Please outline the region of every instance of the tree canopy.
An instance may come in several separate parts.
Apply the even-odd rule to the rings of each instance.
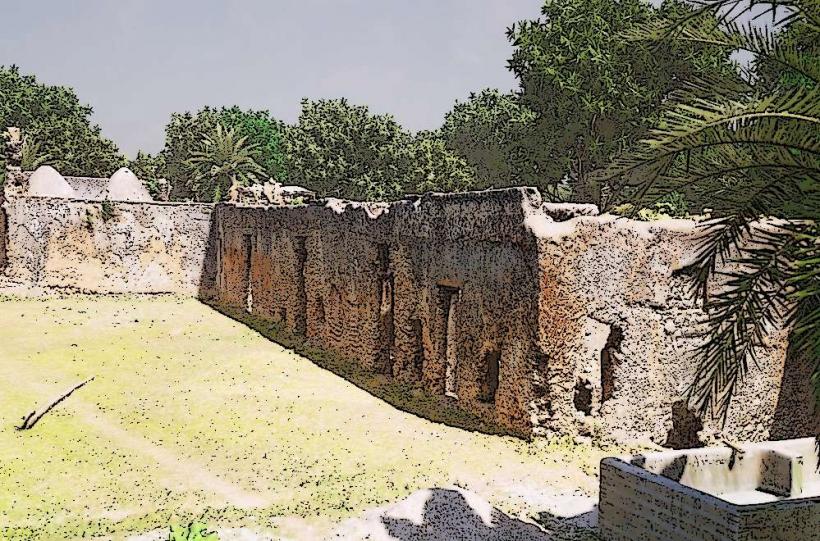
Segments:
[[[543,6],[541,19],[519,22],[508,29],[508,37],[515,49],[508,66],[520,81],[518,116],[512,116],[520,126],[520,114],[528,116],[526,133],[509,154],[526,158],[513,168],[526,173],[524,179],[553,194],[564,180],[570,184],[573,200],[600,203],[602,188],[591,177],[590,172],[606,165],[613,155],[639,140],[657,118],[659,107],[674,92],[697,78],[733,79],[738,76],[725,49],[704,44],[679,41],[650,44],[630,42],[624,38],[624,33],[649,21],[670,19],[691,9],[680,3],[668,0],[659,10],[640,0],[548,0]],[[510,95],[506,108],[510,111],[515,98]]]
[[[426,132],[414,135],[403,129],[391,115],[371,113],[366,106],[353,105],[344,99],[310,101],[302,100],[302,111],[296,124],[288,128],[286,137],[288,178],[290,182],[307,187],[320,195],[362,200],[384,200],[397,198],[407,193],[428,190],[462,190],[470,186],[472,171],[463,159],[450,152],[436,133]]]
[[[272,117],[267,110],[243,110],[237,106],[216,108],[206,107],[195,113],[173,113],[165,131],[165,145],[158,156],[161,160],[161,174],[171,182],[171,198],[176,199],[194,198],[196,194],[193,190],[195,175],[187,163],[206,137],[215,137],[217,126],[221,125],[227,130],[234,130],[236,138],[244,138],[252,149],[250,157],[262,168],[262,175],[281,181],[285,179],[285,160],[283,138],[284,124]]]
[[[535,113],[524,105],[514,93],[503,93],[494,89],[486,89],[472,95],[464,102],[457,101],[452,110],[446,114],[441,131],[441,136],[449,149],[464,157],[475,170],[475,189],[521,185],[534,185],[538,183],[537,171],[529,169],[533,162],[526,159],[527,139],[533,136]]]
[[[6,67],[0,66],[0,127],[16,126],[22,128],[26,146],[25,160],[28,165],[51,164],[64,175],[108,176],[126,162],[114,143],[102,136],[100,128],[91,122],[92,108],[80,102],[73,89],[63,86],[55,86],[38,83],[34,76],[21,74],[17,66]]]

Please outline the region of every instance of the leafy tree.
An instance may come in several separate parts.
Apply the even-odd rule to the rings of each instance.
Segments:
[[[34,76],[21,74],[17,66],[6,67],[0,66],[0,129],[10,126],[20,127],[24,135],[27,152],[24,158],[29,166],[45,163],[52,165],[64,175],[108,176],[125,163],[115,144],[102,136],[99,126],[90,123],[92,108],[81,103],[72,88],[39,84]],[[5,167],[0,163],[0,172]]]
[[[160,154],[153,156],[142,151],[138,151],[136,158],[128,162],[129,169],[145,184],[151,195],[154,199],[158,198],[162,189],[159,183],[159,179],[163,178],[166,170],[164,156]]]
[[[408,192],[465,189],[472,174],[466,163],[446,149],[442,140],[432,133],[422,133],[415,136],[404,130],[391,115],[371,114],[366,106],[356,106],[343,99],[334,100],[302,101],[302,110],[297,123],[288,129],[286,140],[288,161],[287,166],[290,181],[314,190],[321,196],[330,196],[361,200],[385,200],[397,198]]]
[[[389,199],[402,192],[402,173],[411,161],[409,149],[411,138],[390,115],[371,114],[366,106],[352,105],[345,99],[311,101],[304,99],[301,104],[302,109],[296,124],[288,129],[286,141],[289,178],[291,182],[314,190],[321,196],[342,197],[361,200]]]
[[[600,203],[605,190],[591,175],[593,171],[606,165],[615,154],[640,139],[657,117],[658,108],[674,92],[699,76],[721,80],[736,76],[727,50],[704,43],[668,41],[651,45],[623,40],[623,32],[642,24],[667,20],[691,9],[678,2],[666,2],[659,10],[640,0],[547,0],[542,9],[543,19],[519,22],[508,30],[508,36],[515,49],[508,66],[520,80],[520,105],[535,114],[531,132],[525,139],[526,151],[522,152],[532,163],[524,169],[540,180],[535,184],[552,194],[557,193],[562,182],[569,181],[573,200]]]
[[[265,176],[281,181],[287,177],[284,167],[283,123],[271,117],[268,111],[243,110],[236,106],[215,108],[206,107],[195,113],[174,113],[165,131],[165,146],[158,156],[165,162],[161,174],[172,183],[171,199],[183,199],[196,196],[191,190],[193,179],[191,171],[187,164],[193,153],[200,145],[204,136],[213,134],[220,123],[225,128],[234,130],[237,137],[244,137],[252,148],[252,159],[262,167]]]
[[[785,27],[783,34],[714,16],[742,4],[734,0],[709,0],[696,12],[674,22],[651,21],[635,31],[632,39],[664,43],[701,43],[754,53],[759,74],[754,74],[745,90],[704,83],[691,92],[681,93],[668,106],[647,140],[624,154],[600,176],[606,181],[615,181],[639,206],[682,188],[696,186],[711,193],[715,219],[705,225],[703,243],[691,268],[695,286],[709,314],[710,323],[704,346],[697,352],[698,370],[688,398],[704,414],[710,412],[724,417],[738,383],[744,379],[771,325],[786,316],[793,322],[792,345],[812,373],[820,405],[820,208],[820,63],[816,50],[820,34],[820,0],[796,0],[788,2],[789,11],[781,10],[775,26]],[[789,223],[759,222],[769,216],[792,219]],[[771,4],[773,17],[778,17],[777,4]],[[718,279],[722,287],[708,287]],[[718,272],[720,263],[730,264]]]
[[[519,185],[536,185],[539,181],[537,172],[528,168],[533,165],[527,158],[527,139],[532,136],[536,117],[532,110],[521,104],[519,97],[513,93],[502,93],[495,89],[485,89],[478,93],[471,94],[468,100],[456,103],[451,111],[446,114],[441,133],[447,147],[464,158],[475,170],[474,187],[478,189]]]
[[[410,192],[422,193],[430,191],[455,192],[475,189],[475,175],[473,170],[463,158],[449,150],[441,136],[434,132],[420,132],[415,137],[412,144],[413,157],[410,170],[405,176],[406,180],[404,188],[405,193]]]
[[[256,150],[255,145],[249,144],[247,136],[239,137],[234,129],[225,129],[221,124],[217,124],[215,132],[204,136],[199,147],[191,153],[191,157],[187,162],[190,172],[190,188],[199,200],[217,202],[228,196],[229,192],[240,186],[251,184],[266,172],[255,160]]]

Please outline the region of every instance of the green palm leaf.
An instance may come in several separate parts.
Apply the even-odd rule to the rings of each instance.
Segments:
[[[226,195],[231,187],[251,184],[264,174],[264,170],[257,162],[257,146],[247,144],[247,137],[237,137],[235,130],[225,128],[218,123],[214,133],[204,136],[199,148],[193,152],[187,162],[191,174],[189,185],[201,200],[217,200]]]
[[[700,9],[674,25],[648,24],[631,33],[629,39],[654,40],[675,39],[748,51],[800,76],[801,83],[758,89],[753,78],[746,89],[703,80],[682,90],[667,105],[660,122],[646,139],[597,174],[598,181],[614,187],[611,205],[626,198],[639,208],[672,192],[685,193],[707,203],[716,219],[701,225],[701,240],[690,272],[693,286],[707,311],[709,326],[697,355],[697,371],[688,396],[702,414],[710,412],[725,420],[738,384],[746,377],[767,334],[787,318],[792,326],[791,343],[809,364],[820,404],[820,233],[817,224],[820,213],[820,66],[815,47],[799,47],[796,41],[781,40],[775,31],[735,23],[737,12],[762,3],[754,1],[703,1]],[[783,6],[789,7],[779,21],[785,25],[799,24],[813,32],[815,44],[820,33],[820,0],[795,0],[769,5],[774,17]],[[771,222],[770,216],[789,218],[792,222]],[[714,13],[723,13],[720,25],[714,23]]]

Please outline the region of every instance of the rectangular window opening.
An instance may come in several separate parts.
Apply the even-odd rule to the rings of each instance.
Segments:
[[[294,328],[295,333],[304,335],[306,331],[307,305],[306,278],[305,273],[308,253],[307,255],[306,237],[297,235],[294,239],[294,245],[296,289]]]
[[[499,384],[499,377],[501,353],[497,350],[491,350],[485,354],[482,368],[484,372],[483,377],[480,383],[480,394],[479,399],[484,402],[491,403],[495,403],[496,395]]]
[[[377,265],[378,264],[377,274],[379,282],[379,327],[380,349],[380,372],[393,376],[393,369],[395,349],[394,308],[395,301],[394,278],[390,268],[390,255],[389,244],[378,243]]]
[[[244,265],[243,286],[243,298],[245,311],[250,314],[253,310],[253,286],[252,282],[253,240],[252,234],[243,234]]]
[[[457,345],[455,338],[456,331],[455,324],[455,307],[461,295],[461,288],[444,285],[439,285],[439,298],[441,309],[443,327],[444,331],[443,336],[442,350],[445,356],[445,395],[453,398],[458,399],[457,391],[459,363]]]
[[[413,344],[413,369],[418,380],[423,379],[424,365],[424,355],[423,334],[422,321],[418,318],[414,318],[410,320]]]

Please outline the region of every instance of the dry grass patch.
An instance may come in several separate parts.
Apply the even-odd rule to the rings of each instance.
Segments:
[[[39,299],[0,299],[0,538],[75,538],[92,535],[120,538],[127,533],[164,527],[173,519],[203,517],[212,526],[250,525],[263,529],[275,528],[275,517],[306,517],[319,523],[354,516],[367,508],[398,500],[421,488],[458,485],[478,493],[507,512],[535,516],[539,510],[525,495],[539,491],[595,493],[597,480],[585,472],[594,471],[603,451],[566,442],[527,442],[513,437],[488,435],[434,423],[399,410],[323,368],[196,301],[168,296],[138,297],[70,296]],[[97,378],[46,415],[31,431],[15,431],[21,417],[91,375]]]

